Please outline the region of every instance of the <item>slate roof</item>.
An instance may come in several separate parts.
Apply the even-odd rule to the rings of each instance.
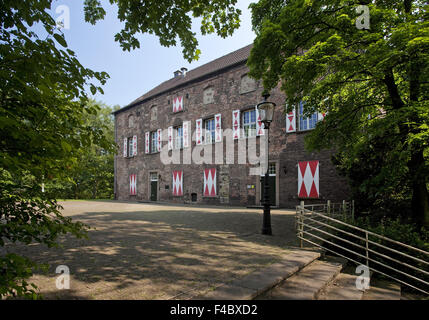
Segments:
[[[126,106],[114,112],[116,114],[126,110],[137,104],[148,100],[156,96],[186,84],[213,73],[218,72],[226,68],[242,63],[246,62],[253,44],[251,44],[221,57],[187,72],[185,76],[174,77],[164,82],[157,86]]]

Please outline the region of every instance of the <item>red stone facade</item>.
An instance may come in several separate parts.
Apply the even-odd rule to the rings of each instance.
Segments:
[[[137,200],[146,201],[155,200],[160,202],[214,204],[249,206],[260,205],[261,182],[259,175],[249,175],[250,164],[238,164],[238,140],[234,140],[234,164],[226,164],[226,143],[223,143],[223,164],[215,164],[215,143],[213,143],[213,164],[163,164],[160,158],[160,153],[146,153],[145,133],[163,129],[163,145],[168,145],[167,127],[181,125],[186,121],[190,121],[192,133],[196,132],[196,119],[205,119],[221,114],[221,129],[232,129],[232,110],[244,111],[254,107],[260,101],[263,88],[258,82],[253,83],[244,77],[248,71],[244,60],[187,82],[185,81],[191,71],[183,77],[182,84],[150,97],[146,98],[120,110],[115,113],[115,133],[119,151],[115,159],[115,198],[121,200]],[[298,131],[286,134],[286,120],[284,112],[284,96],[277,87],[271,93],[269,100],[277,104],[269,135],[270,139],[269,150],[270,163],[273,163],[272,173],[275,178],[275,200],[277,206],[291,208],[299,204],[298,175],[299,162],[318,160],[318,174],[319,178],[318,195],[315,199],[301,199],[311,203],[318,203],[332,200],[336,202],[349,198],[349,188],[344,178],[340,177],[331,163],[331,152],[325,151],[318,153],[306,151],[304,147],[304,137],[309,131],[299,131],[299,117],[296,117]],[[137,153],[124,155],[124,138],[131,138],[137,136]],[[183,97],[181,110],[177,111],[177,97]],[[137,178],[130,189],[130,178],[133,174]],[[189,148],[180,149],[181,158]],[[191,150],[195,149],[196,141],[191,141]],[[257,144],[261,137],[256,137]],[[211,192],[215,187],[215,195]],[[153,188],[157,188],[155,196]],[[157,180],[151,182],[151,177]],[[205,187],[210,189],[208,194]],[[215,180],[212,175],[215,171]]]

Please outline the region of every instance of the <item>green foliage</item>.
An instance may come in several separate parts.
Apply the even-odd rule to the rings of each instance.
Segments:
[[[114,138],[114,123],[112,113],[113,109],[101,103],[90,100],[89,103],[97,107],[98,111],[94,114],[89,115],[85,120],[85,125],[95,129],[99,130],[110,144],[110,148],[106,149],[96,144],[81,149],[77,155],[77,160],[73,166],[68,170],[68,175],[66,179],[59,178],[50,180],[45,180],[45,189],[52,197],[68,199],[113,199],[114,193],[113,187],[114,181],[114,155],[116,151],[113,147],[115,143]]]
[[[429,232],[424,228],[418,228],[416,225],[409,221],[398,219],[400,218],[392,219],[384,216],[382,219],[374,219],[374,217],[365,216],[367,217],[361,217],[355,221],[354,225],[386,237],[406,244],[429,252]]]
[[[0,245],[2,249],[0,257],[0,297],[21,296],[32,298],[36,297],[35,287],[25,281],[38,266],[26,258],[8,250],[8,243],[18,242],[26,244],[41,243],[50,247],[57,245],[56,239],[61,235],[70,233],[78,237],[85,237],[88,227],[61,215],[59,206],[54,198],[48,194],[41,192],[41,184],[46,179],[67,178],[69,169],[76,165],[82,151],[95,144],[106,150],[111,150],[112,146],[100,128],[88,125],[86,119],[97,112],[98,107],[89,103],[85,90],[88,86],[102,92],[98,84],[104,84],[108,76],[103,72],[95,72],[82,66],[72,51],[68,49],[64,37],[56,27],[55,22],[48,12],[52,1],[27,1],[7,0],[0,3],[0,133],[1,137],[0,150]],[[30,28],[37,23],[42,24],[49,35],[42,40]]]
[[[203,35],[215,33],[223,38],[230,35],[239,27],[241,10],[234,7],[238,0],[226,0],[204,1],[199,0],[185,1],[142,1],[110,0],[110,4],[115,4],[118,8],[118,19],[125,24],[123,29],[115,35],[115,41],[119,42],[123,50],[129,51],[140,47],[140,43],[136,36],[141,33],[155,34],[159,39],[161,45],[167,47],[177,45],[178,38],[183,48],[183,56],[190,62],[199,58],[200,52],[196,35],[192,30],[192,18],[201,18],[201,31]],[[94,24],[105,17],[105,12],[99,0],[85,0],[84,7],[86,21]]]
[[[287,95],[285,108],[288,112],[301,101],[305,101],[305,113],[309,115],[314,112],[327,112],[327,116],[306,139],[307,147],[312,150],[334,147],[337,152],[335,159],[338,166],[349,179],[359,206],[375,211],[379,205],[397,214],[396,205],[405,207],[417,223],[429,225],[429,104],[428,100],[429,56],[429,22],[426,18],[428,6],[424,1],[373,1],[368,3],[370,18],[370,29],[357,29],[356,22],[360,14],[355,11],[361,1],[324,0],[318,1],[296,0],[282,1],[263,0],[251,5],[253,27],[257,35],[248,63],[253,77],[263,79],[265,89],[272,89],[281,83],[281,88]]]
[[[30,284],[23,279],[29,278],[32,274],[32,269],[38,267],[27,258],[11,253],[13,254],[7,254],[3,257],[0,257],[0,297],[7,296],[17,296],[29,299],[38,299],[37,288],[34,284]],[[18,282],[17,279],[21,279]]]
[[[86,235],[87,226],[62,216],[55,198],[72,192],[75,197],[111,197],[113,155],[114,151],[112,123],[108,109],[88,100],[86,90],[103,93],[102,86],[109,77],[105,72],[96,72],[82,66],[73,51],[69,49],[65,38],[49,13],[53,0],[5,0],[0,2],[0,131],[1,135],[0,152],[0,247],[7,246],[9,242],[21,242],[27,244],[34,242],[55,246],[57,237],[68,232],[80,238]],[[118,6],[118,19],[124,23],[124,27],[115,37],[125,51],[141,46],[136,36],[140,33],[151,33],[157,35],[164,46],[176,45],[176,39],[180,38],[185,58],[190,61],[199,57],[195,35],[191,30],[191,16],[202,18],[201,30],[203,34],[216,32],[223,37],[231,34],[239,25],[240,10],[233,7],[237,0],[197,1],[186,2],[168,1],[133,1],[109,0]],[[25,281],[37,266],[26,258],[9,252],[0,257],[0,297],[20,296],[37,298],[36,289]],[[84,4],[85,20],[93,24],[106,16],[99,0],[86,0]],[[43,26],[48,36],[41,39],[33,29],[35,24]],[[47,192],[43,193],[40,186],[45,182]]]

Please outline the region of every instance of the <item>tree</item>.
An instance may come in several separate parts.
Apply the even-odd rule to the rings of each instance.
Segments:
[[[0,131],[2,139],[0,145],[0,247],[4,247],[8,242],[41,243],[51,246],[57,246],[57,237],[62,234],[71,233],[78,237],[84,237],[88,227],[61,215],[60,207],[51,192],[42,192],[41,185],[46,181],[72,179],[69,174],[87,150],[103,150],[114,153],[114,147],[104,131],[84,120],[98,112],[98,107],[88,101],[87,91],[104,93],[101,87],[109,77],[105,72],[95,72],[81,65],[73,51],[68,48],[64,36],[49,13],[53,0],[5,0],[0,3]],[[118,18],[125,23],[125,28],[114,37],[125,50],[138,49],[139,43],[136,37],[137,33],[155,33],[163,46],[176,45],[176,38],[180,38],[184,56],[190,61],[198,58],[199,53],[197,40],[191,30],[191,16],[202,18],[201,30],[203,34],[216,32],[224,37],[232,33],[239,25],[240,10],[234,8],[235,0],[199,1],[162,1],[144,2],[120,0],[110,0],[119,7]],[[0,254],[0,298],[12,295],[37,297],[35,288],[26,281],[36,266],[31,260],[14,253]],[[105,17],[105,12],[98,0],[86,0],[84,4],[86,21],[93,23]],[[40,37],[33,28],[36,24],[44,27],[48,36]]]
[[[50,192],[54,198],[75,199],[113,199],[114,193],[113,184],[114,186],[114,155],[116,151],[106,150],[98,145],[94,144],[88,147],[80,149],[78,154],[76,163],[68,170],[68,177],[65,179],[55,179],[50,181],[46,181],[46,192]],[[93,128],[93,130],[101,130],[104,136],[113,146],[114,142],[114,121],[112,113],[113,109],[103,103],[92,100],[88,103],[98,107],[97,113],[89,115],[84,121],[86,125]],[[120,108],[117,105],[115,109]]]
[[[51,1],[37,1],[2,1],[0,8],[0,122],[1,143],[0,150],[0,246],[17,241],[25,243],[37,242],[52,246],[57,246],[56,238],[62,234],[71,233],[79,237],[85,236],[86,226],[61,215],[60,207],[54,199],[41,192],[41,185],[46,178],[67,176],[67,170],[75,163],[79,150],[95,143],[107,149],[113,148],[100,131],[85,125],[84,119],[97,111],[96,107],[87,103],[86,87],[90,87],[92,91],[102,90],[91,81],[105,82],[108,74],[95,72],[85,68],[79,63],[72,51],[68,49],[64,37],[56,28],[55,22],[47,12]],[[20,295],[36,297],[34,288],[25,281],[36,265],[24,257],[6,251],[0,258],[0,297],[12,295]],[[42,23],[49,36],[45,39],[41,39],[30,29],[34,23]]]
[[[348,174],[352,181],[361,183],[356,188],[374,203],[383,198],[389,201],[401,194],[405,196],[415,221],[422,225],[429,225],[429,120],[428,83],[429,24],[427,17],[428,6],[425,1],[397,0],[386,1],[296,0],[281,1],[261,0],[252,6],[252,24],[257,35],[248,62],[253,77],[262,78],[266,89],[271,89],[281,83],[281,88],[286,94],[286,108],[289,112],[299,101],[304,101],[306,115],[315,112],[327,112],[327,116],[305,140],[309,149],[320,149],[334,146],[338,152],[335,160]],[[362,22],[369,23],[369,29],[363,28]],[[367,9],[370,16],[364,16]],[[411,195],[407,199],[407,190]]]

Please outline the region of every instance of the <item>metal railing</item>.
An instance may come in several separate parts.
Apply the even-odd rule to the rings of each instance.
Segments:
[[[303,247],[303,241],[333,253],[359,265],[366,264],[369,270],[383,275],[393,280],[429,296],[429,252],[414,247],[347,223],[354,219],[354,204],[343,201],[340,205],[334,205],[330,203],[317,205],[305,205],[303,201],[296,209],[296,220],[297,236],[300,241],[300,246]]]

